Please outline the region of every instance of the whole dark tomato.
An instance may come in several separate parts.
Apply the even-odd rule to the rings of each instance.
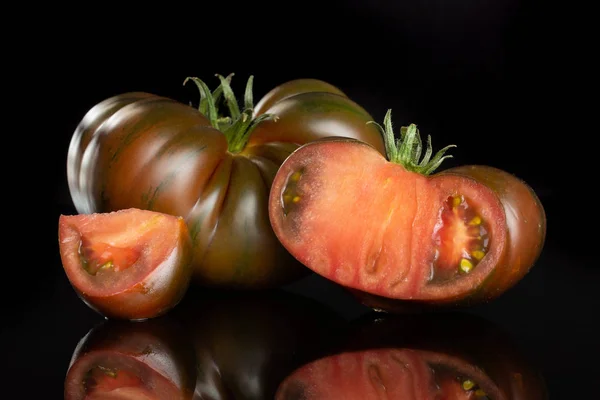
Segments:
[[[72,356],[64,384],[64,400],[120,399],[159,400],[163,399],[184,400],[192,400],[196,378],[196,362],[191,343],[186,334],[176,322],[165,317],[142,322],[106,321],[91,330],[77,345]]]
[[[183,218],[153,211],[134,209],[122,209],[115,212],[72,215],[60,215],[59,220],[59,247],[62,264],[68,279],[78,295],[88,306],[108,318],[139,320],[156,317],[169,311],[182,299],[190,283],[192,274],[192,245],[188,230]]]
[[[197,109],[174,100],[146,93],[126,93],[105,100],[93,107],[85,116],[75,131],[70,144],[67,169],[70,193],[78,213],[106,212],[131,207],[162,212],[185,218],[193,240],[194,264],[194,281],[198,284],[242,288],[262,288],[278,286],[303,276],[310,272],[291,257],[276,238],[269,223],[267,202],[271,183],[280,164],[299,145],[328,136],[344,136],[364,141],[384,153],[383,138],[377,128],[366,123],[372,119],[364,109],[328,83],[312,79],[293,80],[273,89],[253,108],[252,77],[248,81],[244,98],[244,107],[240,110],[229,84],[229,78],[220,77],[221,83],[212,94],[205,83],[196,78],[189,79],[200,88],[201,100]],[[221,115],[217,106],[224,101],[229,111],[227,116]]]
[[[450,146],[439,151],[433,158],[429,140],[423,160],[419,160],[424,146],[415,125],[401,129],[401,137],[395,142],[391,122],[391,113],[387,112],[385,123],[387,158],[366,143],[347,138],[325,139],[304,145],[286,159],[275,177],[270,198],[270,218],[276,235],[291,254],[313,271],[347,288],[369,306],[392,311],[406,305],[416,306],[467,305],[496,298],[523,278],[537,260],[545,241],[546,219],[544,210],[534,191],[525,183],[507,172],[488,166],[461,166],[430,175],[447,156],[443,155]]]
[[[295,369],[312,359],[316,354],[320,354],[337,339],[336,334],[346,327],[345,320],[325,305],[307,297],[280,290],[269,290],[258,292],[243,292],[215,291],[193,287],[189,290],[181,304],[168,315],[179,320],[193,340],[198,369],[195,399],[228,400],[252,400],[272,399],[279,383]]]
[[[377,313],[353,322],[345,339],[325,353],[297,369],[283,380],[276,393],[275,400],[301,399],[308,400],[343,399],[464,400],[546,400],[548,396],[545,382],[538,369],[523,353],[510,336],[488,321],[471,314],[448,313],[411,315],[394,315]]]

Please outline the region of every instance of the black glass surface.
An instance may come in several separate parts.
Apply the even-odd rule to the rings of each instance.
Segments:
[[[323,372],[323,382],[313,377],[313,384],[322,389],[332,382],[342,383],[338,393],[353,393],[368,384],[382,380],[391,389],[408,379],[401,367],[392,368],[389,363],[408,352],[420,351],[460,359],[464,371],[481,368],[492,383],[515,390],[516,374],[530,393],[551,398],[574,398],[585,395],[596,374],[597,330],[592,311],[595,282],[583,263],[571,263],[564,254],[547,247],[537,265],[523,281],[495,302],[469,309],[420,314],[392,315],[377,313],[361,305],[346,291],[322,278],[313,275],[278,290],[255,293],[242,293],[191,289],[181,303],[165,317],[138,323],[106,320],[86,306],[77,296],[60,270],[61,266],[56,257],[49,253],[46,267],[54,271],[34,290],[40,295],[19,306],[5,318],[1,334],[5,349],[5,371],[11,378],[10,391],[24,390],[23,398],[37,398],[42,391],[46,398],[61,398],[65,383],[75,378],[66,374],[72,361],[88,341],[92,349],[104,351],[117,360],[126,350],[114,348],[150,343],[156,357],[177,369],[177,375],[197,379],[196,395],[205,399],[271,398],[283,380],[303,366],[342,354],[349,358],[341,365],[337,380]],[[343,365],[348,367],[368,356],[377,367],[367,382],[356,382],[357,377],[343,380]],[[449,370],[445,379],[452,381],[458,376],[456,370]],[[140,358],[152,366],[151,356]],[[94,345],[90,332],[99,337]],[[443,368],[437,372],[444,379]]]
[[[118,366],[127,363],[168,394],[183,390],[195,392],[196,399],[272,399],[277,392],[284,399],[344,398],[369,392],[393,397],[431,376],[450,393],[485,398],[543,399],[595,398],[595,380],[598,374],[598,262],[593,257],[596,246],[594,195],[581,182],[583,165],[572,158],[574,143],[585,143],[587,133],[568,129],[567,98],[558,92],[567,78],[556,27],[539,3],[523,0],[479,2],[360,2],[304,3],[285,11],[276,6],[276,18],[268,17],[273,8],[245,5],[239,16],[228,15],[228,29],[223,29],[223,6],[215,4],[184,10],[164,10],[151,17],[105,10],[79,17],[79,32],[59,30],[73,23],[56,19],[40,39],[52,39],[38,54],[45,87],[28,93],[50,117],[29,116],[13,166],[20,168],[27,161],[21,185],[7,187],[18,221],[5,244],[4,285],[0,296],[4,306],[0,335],[3,350],[1,399],[61,399],[69,385],[84,378],[91,388],[111,384]],[[181,83],[187,76],[200,76],[215,86],[214,74],[236,73],[235,93],[241,94],[248,75],[255,75],[255,100],[276,85],[295,78],[314,77],[336,84],[380,121],[390,107],[398,124],[418,123],[423,135],[431,134],[434,150],[449,144],[458,145],[441,169],[464,164],[484,164],[501,168],[525,180],[537,193],[546,211],[549,229],[540,259],[522,281],[492,302],[462,309],[396,315],[377,312],[365,306],[343,288],[315,274],[274,290],[237,292],[191,287],[183,301],[163,318],[135,323],[107,320],[84,304],[72,288],[62,268],[58,246],[58,216],[76,213],[67,185],[66,160],[69,141],[79,121],[91,107],[110,96],[130,91],[146,91],[197,105],[198,91]],[[85,371],[89,353],[100,354],[110,368]],[[139,387],[136,376],[120,375],[123,387]],[[369,365],[361,376],[358,365]]]

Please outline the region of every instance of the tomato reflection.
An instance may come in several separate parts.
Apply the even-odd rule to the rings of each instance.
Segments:
[[[154,400],[162,399],[185,400],[192,399],[196,376],[195,359],[187,335],[175,321],[166,317],[141,322],[135,322],[108,320],[90,330],[88,334],[80,340],[73,354],[66,378],[64,394],[66,400],[127,399]]]
[[[506,334],[488,321],[470,314],[449,313],[445,314],[409,315],[385,315],[375,314],[356,322],[340,341],[340,345],[296,370],[286,378],[278,388],[275,399],[280,400],[360,399],[447,400],[475,399],[482,400],[539,400],[548,398],[543,378]]]
[[[251,399],[273,399],[278,384],[296,368],[311,359],[310,355],[329,345],[329,339],[344,322],[341,317],[323,305],[306,297],[282,291],[246,292],[217,292],[192,289],[174,312],[193,338],[198,366],[198,376],[195,396],[196,400]]]

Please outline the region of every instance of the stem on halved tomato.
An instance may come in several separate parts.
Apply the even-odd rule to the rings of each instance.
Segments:
[[[391,109],[389,109],[384,117],[383,126],[374,121],[367,122],[377,126],[381,131],[383,135],[388,161],[402,165],[405,169],[425,175],[429,175],[435,171],[445,159],[452,158],[452,155],[444,155],[449,148],[456,147],[456,145],[449,145],[440,150],[431,158],[432,153],[431,136],[428,134],[427,141],[426,152],[419,162],[423,148],[423,144],[419,132],[415,124],[411,124],[407,127],[401,127],[400,132],[400,136],[397,140],[394,135],[391,117]]]
[[[212,92],[204,82],[196,77],[189,77],[185,79],[184,85],[191,80],[196,84],[200,92],[199,112],[206,116],[213,127],[220,130],[226,137],[228,144],[228,151],[232,153],[237,153],[243,150],[249,138],[251,133],[262,121],[269,120],[277,120],[277,116],[270,114],[263,114],[253,118],[253,111],[254,107],[252,94],[253,76],[250,76],[247,82],[244,98],[244,106],[241,111],[233,91],[230,85],[231,79],[234,74],[230,74],[226,78],[221,75],[217,74],[221,84]],[[223,96],[229,112],[229,116],[219,116],[218,103],[222,95]]]

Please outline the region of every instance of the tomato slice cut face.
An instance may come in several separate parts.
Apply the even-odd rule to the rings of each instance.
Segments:
[[[81,297],[93,308],[105,315],[129,319],[135,319],[152,317],[164,312],[178,302],[189,285],[191,274],[191,239],[186,225],[181,217],[139,209],[129,209],[107,213],[61,216],[59,222],[59,238],[62,263],[68,278]]]

